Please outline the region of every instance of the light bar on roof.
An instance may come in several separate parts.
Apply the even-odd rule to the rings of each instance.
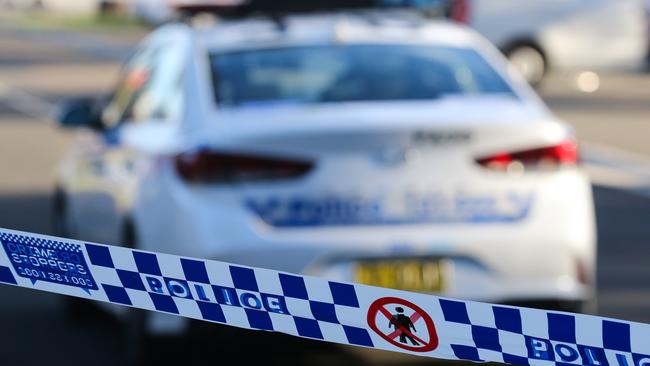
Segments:
[[[276,1],[270,0],[171,0],[171,6],[182,12],[210,12],[218,14],[237,14],[241,15],[254,14],[283,14],[335,10],[341,10],[367,8],[372,8],[378,5],[380,1],[376,0],[280,0]]]
[[[293,13],[303,13],[323,11],[337,11],[344,10],[399,7],[423,9],[441,7],[447,0],[275,0],[171,0],[171,4],[179,11],[189,13],[209,12],[219,15],[240,15],[262,14],[281,15]]]

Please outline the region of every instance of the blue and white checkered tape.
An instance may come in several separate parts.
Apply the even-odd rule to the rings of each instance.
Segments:
[[[7,284],[112,303],[244,328],[274,331],[336,343],[400,352],[436,358],[499,362],[520,365],[537,365],[650,366],[650,325],[593,316],[480,303],[362,285],[336,282],[324,279],[214,261],[189,258],[8,230],[0,229],[0,282]]]

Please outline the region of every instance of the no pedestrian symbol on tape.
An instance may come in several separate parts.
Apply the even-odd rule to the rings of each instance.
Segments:
[[[438,338],[433,320],[423,309],[408,301],[399,298],[391,297],[385,297],[377,300],[372,303],[368,311],[367,319],[369,327],[384,339],[390,343],[400,348],[416,352],[427,352],[436,349],[438,345]]]

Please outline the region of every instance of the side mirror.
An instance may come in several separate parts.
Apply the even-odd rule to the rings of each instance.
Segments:
[[[120,143],[132,149],[151,154],[172,154],[178,152],[180,148],[184,145],[183,138],[179,135],[178,126],[157,120],[151,120],[132,124],[126,124],[119,129],[119,137]]]
[[[102,123],[98,112],[97,111],[97,103],[95,99],[91,98],[79,98],[65,101],[58,107],[55,115],[55,119],[61,127],[68,128],[86,127],[96,129],[101,129]]]

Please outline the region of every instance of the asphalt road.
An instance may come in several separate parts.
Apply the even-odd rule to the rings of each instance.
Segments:
[[[50,31],[33,31],[17,29],[0,21],[0,227],[48,233],[50,229],[50,194],[53,184],[53,170],[70,140],[73,133],[59,130],[45,121],[53,103],[72,96],[99,93],[110,86],[118,69],[116,61],[124,57],[138,35],[114,37]],[[642,167],[650,166],[650,146],[647,142],[650,119],[650,75],[609,74],[602,77],[602,89],[595,93],[588,94],[577,91],[571,76],[559,75],[552,77],[543,87],[542,94],[556,113],[573,124],[580,139],[589,146],[608,147],[587,150],[585,158],[598,178],[594,191],[597,211],[599,244],[599,314],[650,323],[650,268],[646,262],[650,256],[650,200],[647,190],[649,185]],[[0,285],[0,359],[3,365],[41,365],[45,363],[75,365],[87,364],[90,358],[95,365],[111,365],[124,363],[122,329],[110,319],[76,322],[64,317],[61,297]],[[210,351],[212,361],[225,357],[220,350],[224,349],[243,358],[273,364],[362,364],[366,361],[323,344],[278,335],[248,332],[245,343],[221,339],[222,348],[203,342],[188,344],[173,343],[167,350],[182,350],[181,359]],[[632,178],[621,178],[621,167],[628,167]],[[209,334],[224,328],[207,328]],[[383,353],[373,353],[374,358],[388,356]],[[252,347],[261,351],[252,353],[246,351]]]

